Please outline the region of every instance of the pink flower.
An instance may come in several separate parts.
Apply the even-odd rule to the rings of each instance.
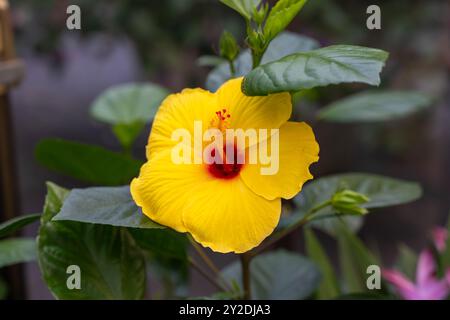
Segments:
[[[441,300],[446,298],[450,293],[450,268],[447,270],[445,279],[438,279],[436,276],[436,264],[431,251],[427,249],[421,252],[416,270],[416,283],[414,283],[401,273],[395,270],[386,269],[382,271],[382,275],[387,281],[393,285],[399,296],[406,300]]]

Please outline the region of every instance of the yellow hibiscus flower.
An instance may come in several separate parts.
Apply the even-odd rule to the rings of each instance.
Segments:
[[[142,209],[143,213],[156,222],[174,229],[179,232],[189,232],[196,241],[217,252],[226,253],[230,252],[243,253],[259,245],[266,237],[270,235],[278,224],[281,212],[281,198],[289,199],[295,196],[301,189],[303,184],[312,177],[309,171],[309,166],[318,160],[319,147],[316,141],[312,130],[307,124],[298,122],[289,122],[292,110],[291,97],[289,93],[281,93],[258,97],[247,97],[241,91],[242,77],[228,81],[215,93],[200,89],[185,89],[180,93],[170,95],[164,100],[155,117],[147,148],[147,162],[142,166],[139,177],[134,179],[131,184],[131,193],[134,200]],[[278,129],[278,146],[279,165],[276,174],[266,175],[261,174],[262,163],[250,163],[246,152],[255,145],[245,143],[245,150],[241,150],[235,145],[236,154],[242,152],[247,155],[245,163],[204,163],[174,163],[171,153],[179,142],[171,138],[174,131],[181,128],[193,134],[188,149],[200,139],[195,134],[195,121],[204,123],[203,130],[214,128],[223,131],[227,129],[267,129]],[[265,139],[258,138],[257,147],[270,149],[270,143],[274,136],[269,134]],[[200,145],[205,146],[205,142],[201,140]]]

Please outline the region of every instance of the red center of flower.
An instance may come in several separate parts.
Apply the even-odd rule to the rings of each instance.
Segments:
[[[208,165],[208,170],[210,174],[217,178],[224,179],[231,179],[236,177],[239,173],[243,166],[242,161],[238,161],[238,157],[239,153],[235,145],[233,147],[234,151],[233,158],[231,162],[229,158],[226,162],[227,157],[226,152],[226,148],[224,145],[223,156],[222,156],[223,160],[219,161],[221,163],[213,163]],[[215,157],[216,153],[216,149],[211,150],[211,157]]]

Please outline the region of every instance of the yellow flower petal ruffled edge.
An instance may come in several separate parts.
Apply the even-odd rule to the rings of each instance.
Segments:
[[[261,164],[246,164],[240,174],[243,180],[252,191],[261,196],[269,200],[279,198],[290,199],[300,192],[304,183],[309,180],[314,179],[309,169],[310,165],[318,161],[319,147],[312,129],[309,125],[303,122],[293,122],[289,121],[282,125],[279,131],[279,169],[277,173],[273,175],[260,175]],[[259,145],[262,148],[270,146],[271,138],[268,139],[267,146]]]

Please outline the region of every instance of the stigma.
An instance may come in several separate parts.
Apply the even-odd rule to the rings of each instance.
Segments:
[[[244,164],[239,162],[239,151],[236,145],[232,145],[232,159],[228,159],[231,157],[227,157],[227,149],[225,145],[222,153],[221,161],[212,163],[207,166],[209,173],[216,178],[228,180],[228,179],[232,179],[238,176]],[[218,152],[217,147],[211,151],[211,157],[215,157],[216,153]],[[229,164],[228,160],[231,160]]]

